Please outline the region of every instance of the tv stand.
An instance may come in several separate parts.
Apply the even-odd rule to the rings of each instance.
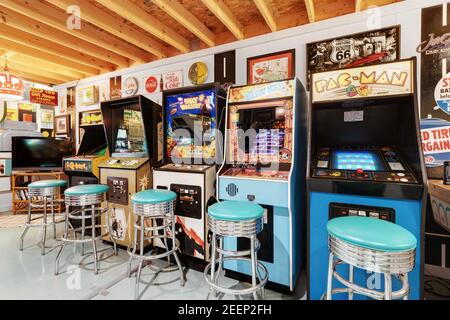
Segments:
[[[11,175],[12,198],[12,202],[13,214],[22,213],[27,213],[28,211],[29,200],[28,189],[27,185],[32,182],[39,180],[49,179],[66,180],[66,174],[62,171],[42,171],[13,171]],[[55,212],[59,213],[63,212],[64,208],[63,204],[57,204],[55,207]],[[43,210],[39,208],[33,208],[31,213],[39,213]]]

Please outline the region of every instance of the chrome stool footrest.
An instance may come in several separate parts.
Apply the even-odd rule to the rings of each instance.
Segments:
[[[84,256],[84,243],[92,242],[94,259],[94,273],[98,275],[98,253],[96,241],[108,236],[113,244],[114,255],[117,255],[117,246],[114,238],[112,235],[108,207],[107,202],[104,208],[100,207],[105,198],[105,193],[98,193],[96,194],[84,194],[76,196],[72,196],[66,195],[66,206],[64,234],[61,239],[63,243],[55,261],[55,275],[58,275],[59,270],[59,261],[67,243],[81,244],[81,255]],[[82,225],[81,227],[74,228],[68,219],[81,221]],[[106,224],[98,224],[97,221],[104,214],[106,214]],[[71,206],[80,206],[83,207],[72,211],[69,210]],[[91,230],[91,234],[86,237],[85,232],[87,230]],[[91,222],[90,226],[85,225],[86,221]],[[69,237],[69,232],[72,232],[73,239]],[[77,234],[81,234],[81,239],[78,239]],[[97,229],[100,229],[100,233],[97,235]],[[102,230],[106,228],[106,233]]]
[[[180,273],[180,285],[184,286],[186,280],[184,271],[177,254],[180,246],[179,240],[175,238],[175,219],[174,210],[176,202],[174,193],[172,200],[168,200],[157,203],[142,203],[133,201],[133,212],[135,216],[134,231],[134,237],[133,250],[131,250],[131,246],[128,248],[129,260],[127,273],[129,278],[131,275],[131,266],[133,259],[137,259],[139,264],[136,276],[135,289],[135,299],[139,298],[139,285],[142,269],[145,262],[158,259],[167,258],[170,265],[170,256],[172,255],[174,258]],[[153,241],[159,239],[161,240],[166,248],[166,252],[154,254],[152,251],[149,255],[144,255],[144,242],[147,240]],[[151,221],[150,225],[145,226],[149,219]],[[151,189],[142,193],[153,192]],[[139,254],[136,252],[139,243]],[[167,240],[171,240],[171,245],[169,245]],[[158,234],[161,230],[164,234]],[[161,269],[155,273],[158,275]],[[157,222],[159,219],[159,225]]]
[[[30,228],[36,228],[38,227],[42,229],[42,244],[41,255],[45,255],[47,228],[49,226],[53,226],[53,238],[56,239],[56,225],[64,221],[56,221],[55,207],[60,204],[59,199],[54,198],[58,195],[58,188],[54,187],[45,187],[43,188],[28,188],[30,199],[28,206],[27,221],[25,224],[25,228],[20,237],[20,243],[19,250],[23,251],[24,240],[25,236]],[[43,210],[42,215],[32,218],[32,209],[39,209]],[[51,220],[52,221],[48,222],[48,210],[50,210]],[[42,223],[30,223],[33,221],[42,220]]]
[[[257,264],[257,275],[259,282],[257,285],[244,289],[233,289],[221,287],[218,285],[216,283],[220,274],[219,270],[215,279],[211,280],[210,270],[212,266],[212,261],[207,265],[204,271],[204,277],[209,286],[216,291],[226,294],[237,295],[241,295],[252,294],[257,292],[263,290],[266,283],[268,279],[268,271],[266,267],[262,263],[258,261]],[[234,261],[236,260],[249,262],[251,265],[252,261],[249,257],[233,256],[226,257],[222,257],[223,261]]]

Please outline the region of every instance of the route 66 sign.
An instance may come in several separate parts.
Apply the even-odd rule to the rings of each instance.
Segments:
[[[332,62],[341,64],[347,62],[356,56],[355,48],[354,43],[356,42],[352,39],[343,39],[341,40],[336,40],[332,41],[331,46],[332,50],[330,55],[330,59]]]

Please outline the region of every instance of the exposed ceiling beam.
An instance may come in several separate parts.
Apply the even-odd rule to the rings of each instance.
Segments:
[[[184,53],[190,52],[190,44],[188,40],[178,34],[170,27],[165,25],[155,18],[150,15],[143,9],[128,0],[117,0],[113,1],[109,0],[96,0],[96,1],[139,27]],[[73,0],[66,0],[69,2],[73,2]]]
[[[16,42],[0,37],[0,49],[11,51],[35,58],[41,60],[57,64],[62,66],[76,71],[85,73],[91,75],[97,75],[100,73],[98,69],[88,66],[82,64],[59,56],[45,51],[41,50]]]
[[[215,36],[213,32],[206,27],[203,23],[181,4],[175,0],[152,0],[157,6],[194,34],[205,43],[210,47],[215,46]]]
[[[305,0],[305,4],[309,21],[311,23],[315,22],[316,21],[315,10],[314,4],[314,0]]]
[[[363,10],[362,7],[363,9],[363,2],[365,1],[361,0],[355,0],[355,12],[359,12]]]
[[[233,34],[237,39],[241,40],[245,38],[243,30],[243,27],[225,3],[221,0],[202,0],[203,4],[227,27]]]
[[[27,64],[20,63],[15,61],[10,58],[6,59],[3,55],[1,58],[0,56],[0,65],[4,65],[7,60],[7,63],[9,68],[17,70],[21,70],[38,75],[42,75],[42,76],[54,79],[58,79],[62,82],[69,82],[77,80],[79,80],[75,78],[66,76],[46,70],[47,71],[43,71],[42,69],[35,66],[31,66]]]
[[[278,27],[276,22],[274,13],[270,5],[268,0],[253,0],[267,24],[270,28],[272,32],[278,31]]]
[[[114,71],[116,69],[116,65],[110,63],[91,56],[59,44],[28,33],[23,31],[9,26],[5,24],[0,23],[0,37],[21,43],[37,49],[43,50],[74,61],[99,69],[106,72]]]
[[[10,68],[10,72],[11,72],[17,75],[23,79],[23,80],[27,80],[33,82],[50,85],[56,84],[60,84],[64,83],[64,81],[60,79],[55,79],[41,74],[37,74],[23,70]]]
[[[89,75],[72,70],[50,62],[46,62],[29,56],[25,56],[20,54],[13,54],[15,56],[9,57],[8,61],[14,62],[29,66],[34,67],[41,70],[41,73],[50,72],[63,75],[64,76],[76,79],[82,79],[88,77]]]
[[[151,55],[143,50],[136,47],[122,40],[118,39],[110,34],[95,27],[81,20],[80,29],[68,29],[66,23],[67,15],[58,9],[45,4],[37,0],[30,1],[26,0],[1,0],[0,5],[8,8],[24,15],[28,17],[39,21],[59,30],[112,51],[123,56],[138,62],[147,62],[151,60]]]
[[[166,50],[163,44],[148,36],[142,33],[140,33],[135,29],[101,9],[95,6],[93,3],[86,0],[45,0],[48,2],[64,10],[71,5],[78,5],[81,11],[81,18],[86,21],[96,26],[117,37],[153,54],[159,58],[166,57]],[[128,2],[124,9],[128,11],[132,3]]]
[[[355,11],[358,12],[363,11],[369,9],[369,7],[374,6],[382,6],[398,2],[401,0],[355,0]]]
[[[41,37],[50,41],[56,42],[67,47],[73,48],[73,49],[95,57],[104,60],[108,61],[122,68],[128,67],[130,64],[128,58],[127,58],[90,42],[86,41],[64,32],[56,29],[38,21],[30,18],[0,5],[0,23],[4,24]]]

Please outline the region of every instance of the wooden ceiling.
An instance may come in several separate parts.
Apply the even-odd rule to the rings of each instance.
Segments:
[[[51,85],[59,84],[156,60],[288,28],[364,10],[373,5],[381,6],[401,1],[402,0],[0,0],[0,63],[2,67],[7,62],[10,70],[27,80]],[[77,8],[80,9],[81,20],[77,18]]]

